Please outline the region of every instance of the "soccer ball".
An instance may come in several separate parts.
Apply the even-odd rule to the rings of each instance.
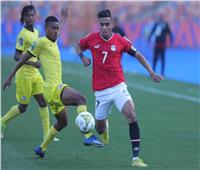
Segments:
[[[87,112],[81,112],[76,118],[75,123],[77,127],[78,127],[81,132],[85,134],[91,132],[93,130],[95,126],[95,122],[94,118],[91,113]]]

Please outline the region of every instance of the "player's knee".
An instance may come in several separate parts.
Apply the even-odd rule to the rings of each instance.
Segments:
[[[77,99],[77,101],[79,105],[81,104],[85,104],[86,103],[86,99],[85,96],[81,95],[83,94],[77,93],[77,97],[76,95]]]
[[[137,120],[136,118],[136,114],[134,110],[127,110],[127,112],[124,112],[124,116],[125,116],[129,124],[130,123],[131,123]]]
[[[68,123],[67,124],[67,120],[63,120],[58,122],[55,124],[56,129],[59,131],[66,127]]]
[[[123,115],[125,116],[128,122],[128,123],[132,123],[132,122],[136,121],[136,117],[135,108],[132,103],[128,102],[124,105],[124,106],[122,110]]]
[[[26,110],[28,105],[21,105],[21,103],[18,107],[18,108],[20,112],[20,113],[24,113]]]
[[[47,106],[46,102],[44,101],[46,100],[42,100],[38,102],[39,106],[42,108]]]
[[[136,121],[137,120],[136,117],[132,116],[130,118],[129,116],[127,120],[129,124]]]

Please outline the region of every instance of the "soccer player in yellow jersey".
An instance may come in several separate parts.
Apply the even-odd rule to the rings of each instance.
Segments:
[[[18,71],[16,75],[16,97],[19,104],[17,105],[12,106],[8,112],[1,118],[1,138],[3,138],[3,131],[10,120],[11,120],[20,114],[25,112],[30,101],[31,96],[34,96],[39,106],[40,117],[41,117],[43,129],[43,133],[44,137],[47,135],[49,128],[49,115],[48,108],[43,96],[44,89],[43,86],[43,81],[42,77],[39,72],[38,68],[40,67],[40,63],[37,60],[37,58],[32,58],[28,60],[24,63],[24,64]],[[17,38],[16,47],[14,58],[17,62],[21,57],[36,40],[38,37],[38,31],[33,27],[34,25],[36,13],[35,9],[33,5],[28,5],[23,8],[21,12],[21,17],[20,22],[25,25],[24,26],[19,34]]]
[[[3,88],[9,87],[11,85],[12,79],[17,70],[29,59],[33,57],[38,57],[42,65],[45,77],[44,82],[44,94],[45,98],[48,102],[53,113],[57,120],[57,121],[50,129],[48,134],[44,140],[41,145],[35,148],[35,153],[41,157],[44,157],[45,152],[48,146],[59,131],[61,131],[67,124],[67,113],[65,110],[65,106],[77,106],[77,114],[82,112],[87,111],[86,100],[84,96],[74,89],[70,87],[62,82],[62,67],[61,63],[60,54],[57,44],[57,39],[59,35],[60,29],[60,24],[57,18],[53,16],[48,16],[45,21],[45,30],[46,34],[44,37],[38,38],[36,42],[34,42],[25,55],[20,60],[13,71],[10,73],[9,77],[4,84]],[[91,133],[85,135],[84,142],[85,145],[94,145],[100,147],[104,145],[97,140],[96,136]],[[65,12],[67,13],[67,8]]]

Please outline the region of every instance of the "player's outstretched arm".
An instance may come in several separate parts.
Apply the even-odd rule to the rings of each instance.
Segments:
[[[79,56],[83,63],[85,67],[89,66],[91,63],[91,62],[90,58],[85,57],[81,48],[78,42],[75,47],[76,52]]]
[[[22,51],[16,49],[15,52],[14,56],[14,60],[18,62],[22,54]]]
[[[34,62],[30,61],[26,61],[24,64],[32,66],[36,68],[40,68],[41,65],[38,61]],[[14,56],[14,60],[18,62],[19,60],[22,56],[22,51],[16,49],[15,52]]]
[[[18,62],[12,72],[10,73],[8,78],[5,82],[3,86],[3,91],[6,87],[7,89],[12,83],[12,79],[17,71],[26,61],[32,57],[32,55],[28,53],[27,53],[21,57],[20,58]]]
[[[25,64],[32,66],[39,69],[41,66],[40,62],[36,61],[37,62],[27,61],[26,60]]]
[[[68,15],[68,8],[66,7],[64,8],[62,8],[61,11],[61,16],[59,24],[60,26],[60,32],[61,32],[64,26],[64,25],[66,22]]]
[[[132,49],[127,53],[135,57],[146,69],[149,73],[151,77],[153,80],[153,81],[157,82],[161,82],[159,81],[163,80],[163,77],[154,73],[154,72],[150,65],[143,55],[139,52]]]

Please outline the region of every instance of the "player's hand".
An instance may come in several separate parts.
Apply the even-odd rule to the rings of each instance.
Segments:
[[[158,83],[162,80],[164,80],[164,78],[160,75],[158,75],[154,73],[153,74],[152,72],[151,77],[153,81]]]
[[[3,86],[3,90],[6,90],[4,89],[9,88],[12,83],[12,78],[11,80],[10,78],[6,80]]]
[[[66,7],[64,8],[62,8],[61,11],[61,15],[63,20],[66,20],[68,16],[68,8]]]
[[[60,36],[60,34],[63,28],[65,23],[68,16],[68,8],[66,7],[64,8],[62,8],[61,11],[61,18],[59,23],[60,27],[59,31],[58,36]]]
[[[89,66],[91,63],[91,59],[86,57],[84,57],[83,56],[82,61],[85,67]]]

